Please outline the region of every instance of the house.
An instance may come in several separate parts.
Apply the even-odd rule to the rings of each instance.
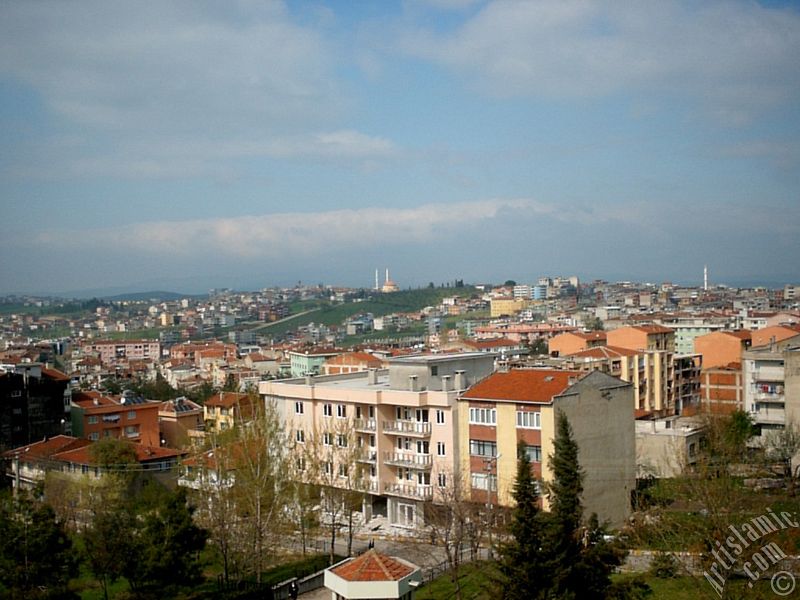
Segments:
[[[681,475],[686,467],[696,462],[705,436],[705,424],[692,417],[673,417],[639,420],[635,421],[637,477],[672,478]]]
[[[372,368],[378,369],[383,367],[383,361],[373,355],[366,352],[348,352],[331,357],[325,361],[322,368],[323,374],[328,375],[366,371]]]
[[[160,445],[158,414],[160,403],[156,401],[150,401],[138,396],[133,391],[125,390],[121,396],[104,395],[97,391],[79,392],[73,397],[71,405],[72,434],[94,441],[107,437],[112,437],[155,447]]]
[[[422,584],[422,570],[411,562],[395,557],[390,557],[371,549],[359,556],[349,558],[325,570],[324,575],[324,586],[331,591],[331,600],[370,599],[368,598],[414,600],[417,588]]]
[[[205,427],[204,407],[185,397],[180,397],[160,403],[158,414],[160,438],[163,445],[169,448],[184,448],[196,437],[203,432]]]
[[[766,327],[762,329],[752,332],[752,349],[774,345],[778,350],[790,345],[793,346],[800,345],[800,327],[779,325],[779,326]]]
[[[635,442],[632,385],[599,371],[587,373],[546,369],[520,369],[494,373],[470,387],[459,398],[459,441],[460,471],[474,501],[490,503],[495,501],[501,506],[513,506],[512,492],[516,473],[517,445],[524,444],[535,475],[546,482],[552,480],[551,457],[553,453],[558,411],[564,413],[569,419],[579,450],[579,461],[585,473],[583,498],[587,515],[596,512],[601,521],[607,520],[614,526],[622,526],[630,515],[630,494],[635,486]],[[548,499],[543,497],[543,508],[549,509]]]
[[[93,443],[89,440],[70,436],[59,435],[7,451],[2,454],[7,463],[6,474],[15,488],[30,489],[44,482],[48,473],[56,472],[68,477],[86,475],[99,480],[109,469],[99,464],[92,458],[90,449]],[[138,470],[152,472],[168,472],[174,468],[181,453],[174,450],[149,446],[126,441],[135,451]]]
[[[553,356],[557,356],[572,355],[587,349],[606,345],[607,337],[605,331],[577,332],[562,333],[553,337],[548,340],[548,352]]]
[[[204,418],[206,430],[210,432],[218,432],[230,429],[252,418],[254,414],[256,400],[247,394],[234,392],[219,392],[208,399],[204,405]]]

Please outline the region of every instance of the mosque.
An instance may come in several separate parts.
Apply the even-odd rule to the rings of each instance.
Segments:
[[[395,282],[390,279],[389,273],[389,269],[386,267],[385,276],[385,281],[383,286],[379,287],[379,280],[378,271],[376,268],[375,275],[375,290],[379,289],[383,293],[391,293],[399,291],[399,286]]]

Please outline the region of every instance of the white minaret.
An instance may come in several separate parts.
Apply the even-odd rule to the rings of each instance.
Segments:
[[[375,271],[375,288],[373,289],[378,290],[379,288],[379,269],[376,268]]]
[[[708,269],[707,265],[704,265],[704,291],[708,291]]]
[[[386,268],[385,280],[387,283],[390,279],[389,274],[389,270],[390,269]]]

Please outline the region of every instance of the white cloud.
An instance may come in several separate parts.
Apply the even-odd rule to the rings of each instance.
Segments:
[[[574,0],[551,2],[495,2],[488,5],[451,34],[434,33],[423,26],[401,35],[401,46],[407,53],[430,60],[463,73],[486,93],[501,96],[528,95],[551,97],[597,97],[621,92],[656,93],[668,98],[686,94],[705,103],[705,108],[727,122],[743,122],[762,110],[791,101],[797,102],[800,78],[800,14],[793,10],[762,7],[755,3],[733,2],[680,3],[676,2],[586,2]]]
[[[234,167],[219,160],[256,156],[279,158],[331,158],[357,160],[386,158],[396,151],[392,141],[362,132],[334,127],[349,105],[347,94],[336,82],[336,52],[318,30],[295,24],[282,2],[225,3],[224,7],[194,2],[112,2],[104,1],[75,4],[61,2],[5,3],[0,24],[0,75],[23,82],[40,93],[46,106],[63,119],[65,126],[79,128],[87,141],[68,154],[40,139],[33,150],[41,160],[12,165],[7,175],[37,176],[30,163],[47,164],[46,176],[174,177],[229,176]]]
[[[524,219],[540,217],[567,222],[571,220],[585,221],[592,217],[579,210],[565,210],[529,199],[513,200],[492,200],[443,204],[430,204],[412,208],[379,208],[347,209],[313,213],[296,212],[232,218],[221,218],[167,222],[151,222],[79,232],[51,231],[36,235],[32,240],[34,245],[67,248],[114,247],[116,251],[162,255],[205,256],[210,254],[247,259],[275,259],[287,256],[317,256],[359,248],[364,249],[388,246],[406,247],[417,244],[430,244],[442,239],[457,239],[467,231],[473,231],[486,227],[494,220],[512,215]]]

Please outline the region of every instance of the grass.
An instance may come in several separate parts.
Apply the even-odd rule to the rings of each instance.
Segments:
[[[463,565],[459,571],[459,581],[461,588],[461,595],[463,600],[489,600],[498,596],[492,577],[494,567],[493,563],[478,562]],[[420,588],[416,596],[417,600],[444,600],[451,599],[456,597],[455,585],[448,572],[447,572]]]

